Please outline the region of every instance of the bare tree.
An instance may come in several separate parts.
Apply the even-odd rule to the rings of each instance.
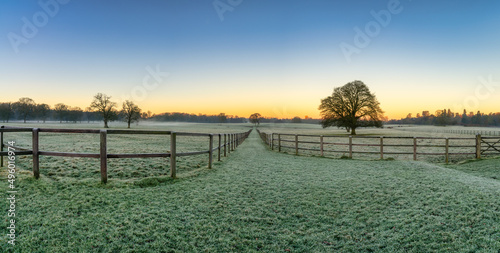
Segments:
[[[357,127],[372,126],[381,127],[382,125],[381,117],[383,116],[383,112],[380,107],[380,104],[373,93],[371,93],[366,85],[360,81],[348,82],[345,86],[335,88],[331,96],[322,99],[319,108],[321,112],[322,119],[321,124],[323,128],[332,126],[345,127],[351,130],[351,134],[355,136]]]
[[[259,113],[255,113],[253,114],[249,117],[249,121],[255,125],[260,125],[261,114]]]
[[[23,119],[24,123],[26,123],[27,118],[33,114],[35,109],[36,104],[33,99],[25,97],[21,98],[20,98],[18,102],[15,103],[15,106],[14,106],[19,116]]]
[[[131,101],[127,100],[123,103],[122,108],[122,110],[121,111],[124,116],[124,118],[128,125],[128,128],[130,128],[131,123],[135,121],[139,121],[139,119],[141,116],[141,109],[135,104]]]
[[[106,95],[102,93],[97,93],[94,97],[93,101],[91,102],[90,107],[93,111],[99,112],[103,119],[105,128],[109,128],[108,123],[109,121],[113,121],[116,118],[117,114],[116,107],[116,103],[111,101],[111,97]]]

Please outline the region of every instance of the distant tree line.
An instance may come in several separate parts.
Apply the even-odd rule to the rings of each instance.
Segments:
[[[16,102],[6,102],[0,103],[0,121],[4,122],[8,122],[11,120],[34,121],[44,122],[49,121],[69,122],[98,121],[102,120],[98,113],[87,110],[83,110],[78,107],[73,107],[60,103],[51,108],[48,104],[36,104],[31,98],[22,98]]]
[[[101,93],[97,93],[93,98],[89,107],[84,110],[79,107],[74,107],[61,103],[56,104],[52,106],[43,103],[37,104],[33,99],[24,97],[15,102],[0,102],[0,122],[8,122],[12,120],[33,121],[43,122],[50,121],[54,121],[70,123],[104,121],[104,127],[108,127],[108,122],[118,120],[127,121],[129,128],[131,123],[146,119],[156,121],[190,122],[203,123],[245,123],[249,122],[249,118],[227,115],[224,112],[217,115],[193,114],[175,112],[173,113],[152,114],[150,111],[141,113],[141,109],[131,101],[124,101],[121,111],[117,109],[117,104],[111,100],[111,97]],[[320,120],[307,117],[303,119],[297,116],[291,119],[280,119],[271,117],[267,118],[255,113],[251,123],[302,123],[319,124]]]
[[[193,114],[184,113],[176,112],[171,113],[164,113],[152,116],[150,120],[160,121],[183,122],[209,123],[244,123],[249,122],[247,118],[235,116],[227,115],[225,113],[221,113],[217,115]]]
[[[297,116],[291,119],[285,118],[283,119],[281,119],[273,117],[267,118],[262,118],[260,119],[260,123],[303,123],[314,124],[318,124],[322,121],[319,119],[305,118],[303,119]]]
[[[500,126],[500,112],[494,113],[485,114],[478,111],[475,113],[471,112],[467,113],[465,109],[462,113],[455,113],[448,109],[438,110],[434,114],[430,114],[429,111],[423,111],[422,114],[418,113],[414,118],[411,113],[406,116],[408,117],[397,120],[391,120],[387,123],[392,124],[405,124],[428,125],[436,125],[441,126],[452,125],[475,126]]]
[[[133,122],[151,117],[151,112],[142,113],[139,107],[130,101],[123,102],[123,107],[121,111],[116,110],[116,103],[110,101],[110,97],[103,94],[99,93],[94,98],[90,106],[84,110],[79,107],[74,107],[61,103],[56,104],[52,107],[47,104],[37,104],[33,99],[25,97],[21,98],[16,102],[0,102],[0,121],[5,122],[12,120],[21,120],[25,123],[28,121],[36,121],[45,123],[47,121],[58,121],[61,123],[66,122],[70,123],[85,122],[104,121],[107,128],[107,122],[119,119],[123,120],[129,124]]]

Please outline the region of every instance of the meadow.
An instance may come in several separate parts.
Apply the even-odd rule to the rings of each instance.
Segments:
[[[108,159],[108,173],[110,179],[125,180],[132,181],[146,177],[169,176],[170,164],[167,158],[134,158],[132,159]],[[89,178],[99,179],[100,175],[99,159],[87,158],[72,158],[40,156],[40,173],[53,179],[64,178],[82,179]],[[135,135],[115,134],[108,136],[108,153],[161,153],[170,150],[170,135]],[[99,153],[99,134],[94,134],[40,133],[40,150],[47,151],[87,153]],[[147,130],[167,130],[181,132],[206,133],[234,133],[248,131],[251,125],[237,124],[226,125],[218,124],[176,123],[154,123],[147,122],[136,126],[132,126],[132,130],[136,129]],[[203,151],[209,149],[209,137],[187,136],[177,136],[177,152]],[[177,170],[181,173],[195,173],[198,169],[208,167],[208,155],[196,155],[198,156],[177,157]],[[77,124],[9,124],[14,126],[48,128],[101,129],[103,123]],[[15,141],[18,147],[31,148],[31,133],[5,133],[5,141]],[[31,156],[19,156],[18,166],[29,170],[31,166]],[[126,129],[126,125],[120,122],[112,123],[112,129]],[[213,146],[218,145],[218,138],[214,137]]]
[[[360,128],[357,135],[353,137],[353,144],[366,145],[353,147],[353,158],[357,159],[370,160],[380,159],[379,151],[380,137],[389,137],[384,139],[384,153],[390,153],[385,155],[383,159],[413,160],[413,137],[417,137],[417,152],[433,155],[417,155],[417,159],[434,163],[441,163],[445,161],[443,153],[445,152],[445,138],[449,138],[450,153],[449,162],[455,163],[475,158],[475,148],[476,142],[474,133],[485,133],[484,137],[499,137],[500,129],[496,128],[472,127],[447,127],[400,125],[387,125],[383,128]],[[339,143],[337,144],[324,144],[324,156],[332,158],[348,158],[349,151],[348,146],[350,133],[342,129],[329,128],[323,129],[317,125],[303,124],[264,124],[258,128],[266,134],[276,133],[273,138],[276,151],[278,147],[278,133],[285,134],[280,136],[282,147],[280,151],[291,154],[295,154],[295,134],[302,135],[315,135],[313,136],[299,136],[299,146],[304,149],[298,152],[303,155],[320,156],[320,140],[319,135],[324,135],[324,143]],[[405,152],[411,154],[389,154]],[[367,154],[371,152],[376,154]]]
[[[271,151],[253,130],[249,138],[226,158],[209,170],[203,162],[207,156],[200,156],[201,161],[186,161],[176,180],[169,179],[164,167],[155,171],[153,160],[143,161],[152,167],[144,168],[131,159],[121,165],[110,165],[110,168],[122,168],[124,175],[120,177],[117,171],[107,184],[101,184],[97,175],[72,157],[66,163],[42,161],[41,179],[35,180],[29,169],[23,168],[17,173],[18,201],[16,215],[18,230],[17,244],[10,247],[3,232],[0,252],[280,252],[500,252],[500,160],[494,157],[480,160],[468,160],[446,165],[423,161],[360,159],[348,160],[306,156],[298,156]],[[139,128],[208,132],[246,131],[250,125],[186,124],[171,125],[151,124]],[[342,131],[333,129],[325,130],[313,125],[288,124],[284,125],[260,125],[262,131],[318,133]],[[154,150],[163,148],[165,141],[153,138],[145,140],[118,137],[114,149],[128,148],[137,141],[141,143],[137,150],[144,148]],[[78,150],[87,147],[77,138],[70,140],[55,136],[46,140],[47,148]],[[386,135],[395,129],[361,129],[358,134]],[[0,189],[7,189],[6,172],[1,170]],[[198,145],[193,139],[184,144],[191,149]],[[2,209],[6,217],[8,206],[7,201],[2,201]],[[19,164],[28,167],[31,158],[25,158]],[[92,125],[78,125],[77,128],[96,128]],[[1,227],[7,227],[7,219],[1,219]],[[157,164],[168,166],[163,158]],[[48,175],[49,171],[57,169],[54,175]],[[131,175],[135,171],[142,171],[137,175]],[[89,143],[95,140],[81,139]]]

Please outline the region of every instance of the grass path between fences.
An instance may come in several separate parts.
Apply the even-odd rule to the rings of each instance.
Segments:
[[[104,186],[98,183],[98,179],[86,180],[54,180],[46,178],[35,180],[25,172],[16,182],[18,189],[16,204],[16,246],[7,244],[8,206],[6,198],[2,201],[2,232],[0,252],[248,252],[258,251],[271,252],[427,252],[431,251],[454,252],[499,252],[500,245],[500,181],[491,177],[426,163],[409,161],[363,161],[294,156],[270,151],[253,131],[249,138],[225,159],[215,164],[212,170],[203,170],[196,175],[173,180],[162,178],[143,179],[140,184],[110,183]],[[6,173],[2,170],[1,188],[7,191]],[[477,167],[492,161],[473,162]]]

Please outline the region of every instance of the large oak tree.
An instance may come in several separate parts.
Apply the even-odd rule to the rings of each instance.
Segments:
[[[251,115],[250,114],[249,121],[255,125],[260,125],[261,115],[260,113],[255,113]]]
[[[370,126],[381,127],[383,112],[376,97],[362,81],[352,81],[341,87],[336,87],[333,92],[332,95],[322,99],[319,108],[322,118],[321,124],[323,128],[332,126],[343,127],[349,130],[350,128],[352,136],[356,134],[356,128]]]

